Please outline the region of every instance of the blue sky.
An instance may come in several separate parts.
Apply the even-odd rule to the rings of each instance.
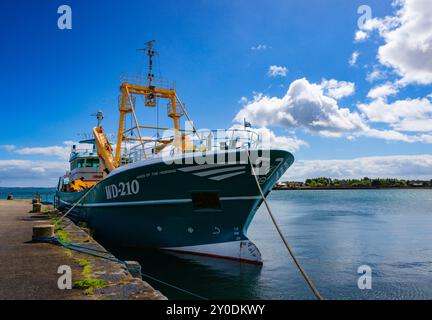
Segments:
[[[266,127],[274,135],[276,144],[282,145],[294,152],[297,162],[286,178],[301,179],[317,175],[348,177],[368,175],[432,178],[432,133],[431,122],[432,65],[431,23],[426,14],[432,12],[431,3],[423,0],[405,0],[396,5],[389,1],[342,0],[272,1],[50,1],[1,1],[0,8],[0,35],[2,46],[0,53],[2,111],[0,145],[0,186],[52,185],[64,169],[69,145],[64,141],[78,141],[78,133],[90,132],[96,120],[89,115],[100,109],[105,113],[104,127],[107,132],[115,133],[118,117],[116,105],[120,75],[125,72],[143,71],[144,57],[135,51],[148,40],[156,39],[159,56],[155,64],[164,77],[176,81],[176,89],[198,128],[229,128],[245,114],[256,128]],[[72,30],[60,30],[57,26],[57,7],[67,3],[72,9]],[[360,28],[358,7],[367,4],[373,13],[370,22]],[[149,123],[155,123],[155,114],[149,114]],[[354,52],[359,53],[358,58],[351,61]],[[310,111],[314,121],[305,115]]]

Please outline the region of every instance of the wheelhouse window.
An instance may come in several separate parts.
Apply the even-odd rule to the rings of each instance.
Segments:
[[[92,167],[99,167],[99,159],[93,159],[92,162]]]
[[[99,160],[97,159],[87,159],[86,161],[86,165],[84,166],[89,167],[99,167]]]
[[[77,167],[80,168],[81,168],[85,166],[85,159],[79,159],[77,162]]]
[[[76,168],[96,168],[100,166],[99,163],[99,159],[95,158],[94,159],[88,158],[87,159],[83,158],[84,159],[78,159],[71,162],[71,170],[72,170]]]
[[[70,166],[72,171],[73,170],[76,168],[77,168],[77,161],[75,160],[73,161],[72,161]]]

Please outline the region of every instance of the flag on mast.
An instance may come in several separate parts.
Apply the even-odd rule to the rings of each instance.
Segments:
[[[247,127],[251,128],[252,126],[250,122],[246,121],[246,118],[244,118],[244,128],[249,128]]]

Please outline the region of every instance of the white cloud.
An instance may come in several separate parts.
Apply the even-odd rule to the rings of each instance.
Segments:
[[[368,33],[368,38],[372,31],[377,30],[382,37],[388,32],[392,29],[397,27],[400,23],[397,16],[387,16],[383,18],[375,18],[367,20],[363,26],[362,30]],[[396,3],[400,1],[399,0],[394,0],[393,2],[396,6]]]
[[[281,180],[292,180],[303,181],[308,178],[319,177],[323,176],[333,178],[361,178],[366,176],[370,178],[388,178],[415,179],[423,179],[427,180],[432,179],[432,155],[395,155],[391,156],[363,157],[346,160],[310,160],[296,161],[290,169],[286,173]]]
[[[259,45],[253,46],[252,45],[251,50],[254,51],[264,51],[270,48],[268,45],[264,44],[257,44]]]
[[[234,121],[242,124],[245,117],[252,124],[262,127],[280,127],[290,130],[302,129],[308,132],[317,133],[322,136],[331,138],[344,137],[351,139],[358,137],[367,137],[392,141],[398,141],[410,143],[432,143],[432,133],[428,129],[430,125],[424,122],[416,122],[419,126],[415,134],[408,135],[402,132],[414,127],[414,120],[432,119],[431,111],[432,103],[428,98],[399,100],[389,104],[384,96],[391,90],[372,92],[372,96],[379,97],[368,103],[359,104],[357,108],[361,113],[353,111],[347,108],[340,107],[336,99],[329,96],[329,90],[322,88],[330,87],[324,79],[325,85],[310,83],[305,78],[296,80],[291,83],[287,92],[283,97],[272,97],[257,93],[237,114]],[[388,125],[390,129],[377,129],[370,126],[370,122],[380,122]]]
[[[295,137],[283,136],[278,136],[268,128],[260,128],[256,129],[257,133],[261,136],[263,136],[270,141],[270,147],[289,151],[293,153],[297,151],[302,147],[308,146],[307,142],[304,141]]]
[[[269,141],[270,145],[265,147],[276,148],[286,150],[292,152],[298,151],[301,147],[308,146],[308,144],[304,141],[295,137],[281,136],[277,136],[274,132],[267,128],[263,127],[262,128],[252,129],[259,134],[264,141]]]
[[[373,82],[377,80],[383,79],[385,76],[384,72],[378,69],[374,69],[374,70],[368,73],[366,78],[368,82]]]
[[[425,119],[411,119],[409,118],[403,119],[394,125],[394,129],[401,131],[425,132],[432,132],[432,117]]]
[[[245,118],[257,125],[264,127],[273,125],[289,129],[303,128],[309,131],[316,132],[325,135],[329,133],[337,134],[345,132],[363,131],[366,127],[358,113],[352,112],[347,108],[340,108],[335,99],[325,95],[321,85],[310,83],[304,78],[296,80],[290,84],[288,91],[282,98],[265,96],[261,94],[256,94],[253,101],[250,102],[236,115],[235,120],[241,123]]]
[[[320,85],[320,87],[324,90],[324,94],[337,100],[342,98],[348,96],[352,95],[355,91],[355,84],[351,82],[342,81],[338,81],[334,79],[329,80],[323,79]]]
[[[367,104],[359,104],[358,107],[361,112],[367,117],[369,121],[376,122],[380,122],[390,124],[393,128],[401,130],[404,126],[408,130],[408,125],[403,125],[403,121],[424,120],[432,121],[432,102],[426,98],[422,98],[399,100],[389,103],[383,98],[378,98]],[[424,131],[420,128],[411,131]]]
[[[297,151],[302,147],[306,147],[309,145],[303,140],[299,139],[294,136],[280,136],[276,135],[273,131],[264,127],[259,128],[248,128],[248,130],[256,132],[260,136],[260,140],[263,147],[268,148],[274,148],[281,149],[289,151],[293,153]],[[234,124],[230,129],[244,130],[243,126],[238,124]]]
[[[15,145],[0,145],[0,149],[2,149],[9,152],[13,151],[16,147]]]
[[[368,33],[364,31],[360,30],[358,30],[357,32],[356,30],[355,36],[355,40],[356,42],[360,42],[366,40],[368,37]]]
[[[29,147],[19,148],[15,146],[3,146],[4,149],[10,152],[21,155],[25,155],[36,156],[36,155],[43,156],[53,156],[63,160],[68,160],[70,155],[72,145],[76,145],[79,150],[79,148],[86,149],[91,149],[93,145],[85,144],[80,144],[76,142],[70,141],[63,141],[64,146],[57,146],[35,147]]]
[[[380,130],[368,127],[362,132],[358,132],[353,136],[363,136],[380,139],[388,141],[397,141],[409,143],[421,142],[424,143],[431,143],[432,136],[428,135],[407,135],[402,133],[395,130]]]
[[[243,96],[239,99],[238,103],[242,104],[243,105],[247,104],[248,102],[248,98],[244,96]]]
[[[394,95],[394,94],[398,93],[398,90],[393,83],[386,83],[381,85],[380,85],[373,88],[369,91],[367,96],[370,98],[375,99],[380,98],[384,98],[390,95]]]
[[[270,77],[286,77],[288,72],[288,69],[284,66],[271,65],[268,70],[267,75]]]
[[[68,147],[56,146],[49,146],[47,147],[27,147],[19,149],[13,150],[14,153],[22,155],[35,155],[50,156],[54,156],[67,160],[69,156],[70,152],[70,148]]]
[[[405,85],[414,83],[423,85],[432,83],[432,2],[429,0],[397,0],[393,3],[399,8],[394,16],[389,16],[381,19],[375,18],[367,21],[363,29],[369,33],[374,30],[378,30],[380,36],[384,39],[385,43],[378,48],[378,60],[384,65],[390,67],[401,77],[398,83]]]
[[[63,141],[64,146],[29,147],[19,148],[12,145],[4,145],[0,147],[11,153],[28,156],[32,156],[33,160],[12,159],[10,160],[0,160],[0,186],[16,186],[27,187],[31,186],[42,187],[51,187],[56,186],[59,176],[64,175],[69,165],[68,161],[72,145],[76,145],[78,149],[91,149],[93,145],[85,144],[81,144],[71,141]],[[52,156],[61,160],[59,161],[53,161],[37,160],[33,158],[36,156]]]
[[[15,187],[55,187],[57,183],[59,176],[63,175],[68,166],[67,162],[61,161],[43,161],[21,160],[0,160],[0,186]]]
[[[361,54],[357,51],[354,51],[351,56],[350,60],[349,61],[350,66],[355,66],[357,62],[358,58],[360,55]]]

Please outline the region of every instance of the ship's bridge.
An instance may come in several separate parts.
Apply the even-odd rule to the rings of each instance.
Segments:
[[[70,181],[80,180],[84,182],[88,185],[91,185],[103,178],[102,171],[100,167],[99,158],[97,152],[94,147],[86,149],[78,149],[73,145],[69,161],[70,163]],[[89,141],[84,141],[87,143]]]

